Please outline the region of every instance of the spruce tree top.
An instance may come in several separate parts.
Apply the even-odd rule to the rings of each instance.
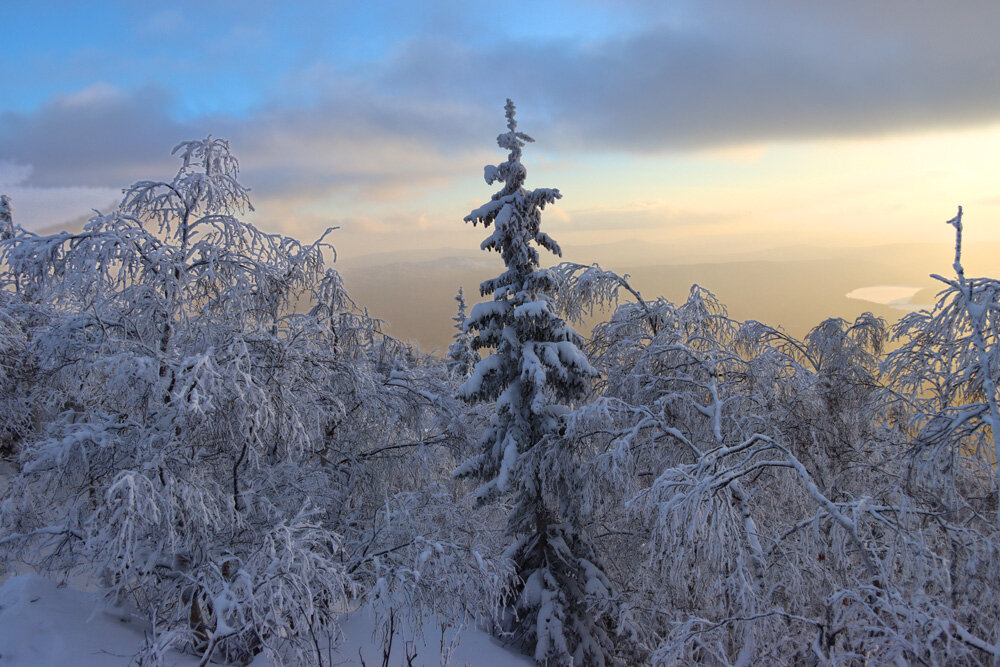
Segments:
[[[496,411],[482,440],[482,453],[461,465],[456,474],[486,481],[477,492],[478,501],[486,503],[498,494],[534,486],[534,475],[525,470],[517,471],[519,458],[561,427],[560,416],[568,410],[566,405],[579,399],[596,373],[581,350],[582,338],[558,315],[553,296],[556,285],[551,271],[540,268],[537,244],[556,254],[562,254],[556,242],[539,229],[543,207],[561,197],[557,189],[543,188],[528,190],[523,187],[526,171],[520,161],[521,147],[533,139],[517,130],[513,103],[508,99],[505,107],[508,131],[498,136],[497,145],[509,151],[507,162],[485,168],[486,183],[503,182],[503,188],[481,207],[471,212],[464,220],[494,228],[481,247],[499,252],[507,269],[499,276],[481,283],[481,295],[493,295],[493,300],[474,305],[463,329],[477,332],[472,344],[475,349],[492,348],[494,353],[478,362],[459,390],[459,396],[468,401],[496,401]]]
[[[497,144],[510,152],[507,161],[498,165],[487,165],[484,170],[484,177],[487,183],[502,182],[505,186],[491,197],[491,201],[472,211],[464,221],[494,227],[493,234],[482,242],[481,248],[495,250],[501,254],[508,272],[494,280],[483,282],[480,292],[485,295],[507,286],[519,275],[522,279],[539,266],[539,253],[527,242],[532,241],[561,257],[561,250],[556,242],[545,233],[539,231],[541,209],[562,196],[555,188],[523,189],[527,171],[520,161],[524,144],[535,141],[527,134],[517,131],[514,103],[508,98],[505,107],[508,131],[497,136]]]

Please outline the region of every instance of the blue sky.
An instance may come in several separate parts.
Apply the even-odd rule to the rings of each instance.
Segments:
[[[352,2],[306,2],[288,3],[252,2],[176,2],[161,10],[146,3],[11,3],[2,10],[5,38],[0,48],[6,62],[19,64],[0,73],[0,83],[13,94],[5,103],[6,110],[31,112],[56,96],[70,94],[97,80],[126,90],[155,85],[171,92],[170,116],[183,121],[206,114],[245,116],[273,104],[314,103],[316,93],[299,84],[312,72],[377,77],[380,64],[399,56],[410,44],[459,36],[468,49],[491,48],[517,42],[594,41],[635,29],[641,23],[637,13],[598,4],[588,6],[573,2],[509,3],[502,9],[486,3]]]
[[[833,222],[868,214],[885,225],[883,240],[911,228],[927,236],[916,219],[937,220],[959,200],[996,212],[989,183],[996,180],[997,127],[1000,123],[999,4],[993,2],[939,3],[902,1],[816,3],[721,0],[710,2],[585,2],[488,3],[464,2],[177,2],[158,7],[147,3],[4,3],[0,10],[0,90],[0,187],[11,193],[26,225],[47,226],[111,203],[122,186],[141,178],[169,176],[173,168],[169,150],[177,141],[209,133],[230,138],[258,203],[258,223],[307,237],[331,223],[342,225],[341,244],[356,253],[396,246],[466,245],[476,233],[455,230],[467,209],[490,194],[479,178],[483,162],[503,159],[491,142],[502,127],[502,104],[509,95],[518,103],[523,128],[539,141],[526,155],[532,185],[561,187],[565,196],[552,223],[573,242],[600,242],[615,235],[723,246],[753,237],[763,246],[793,241],[863,243],[873,224]]]

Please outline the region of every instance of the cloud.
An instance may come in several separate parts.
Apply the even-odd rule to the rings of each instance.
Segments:
[[[169,116],[170,98],[162,89],[146,88],[132,92],[104,84],[98,84],[56,99],[32,113],[5,113],[0,116],[0,158],[11,164],[30,165],[32,186],[126,186],[139,178],[169,178],[178,165],[169,150],[181,140],[212,134],[229,138],[243,169],[242,180],[256,191],[254,196],[315,199],[343,191],[368,200],[411,196],[424,187],[445,182],[456,175],[474,173],[481,168],[482,152],[451,143],[450,136],[466,134],[471,118],[461,106],[404,104],[382,98],[356,85],[330,90],[310,105],[290,108],[271,106],[249,117],[205,116],[183,123]]]
[[[35,187],[26,184],[33,171],[32,167],[7,161],[0,161],[0,193],[10,196],[14,204],[15,221],[26,229],[52,231],[71,220],[77,226],[91,214],[93,209],[106,210],[114,206],[120,197],[120,190],[112,188],[88,187]]]
[[[334,225],[349,234],[380,235],[410,234],[425,231],[431,228],[446,229],[448,223],[438,220],[432,220],[425,214],[408,215],[399,213],[378,217],[370,216],[352,216],[345,218],[333,220]]]
[[[4,188],[15,187],[25,182],[30,176],[33,170],[30,165],[18,164],[12,161],[6,160],[0,160],[0,189]]]
[[[179,141],[211,134],[228,138],[241,164],[241,181],[250,188],[253,201],[277,215],[281,229],[298,229],[303,209],[359,211],[375,202],[421,200],[429,191],[460,178],[475,179],[485,161],[492,158],[481,144],[474,148],[452,141],[452,136],[471,136],[474,120],[461,105],[401,103],[347,81],[320,92],[310,104],[294,107],[270,106],[248,117],[204,116],[181,122],[170,117],[171,97],[156,87],[130,91],[99,83],[55,99],[32,113],[0,113],[0,184],[18,184],[17,190],[7,187],[23,215],[53,224],[116,200],[107,196],[140,179],[169,179],[180,164],[169,153]],[[382,224],[397,229],[402,217]],[[415,214],[422,209],[419,204],[407,208]],[[374,231],[373,222],[358,227]]]
[[[422,189],[447,182],[461,174],[475,173],[482,167],[482,151],[462,141],[453,141],[450,135],[462,133],[471,120],[462,108],[385,99],[366,90],[348,89],[333,92],[307,107],[268,109],[249,119],[230,123],[225,131],[239,147],[241,162],[247,169],[247,180],[266,196],[302,194],[309,195],[348,191],[367,199],[386,199],[419,196]]]
[[[412,12],[398,16],[383,53],[371,60],[346,64],[324,49],[312,26],[302,26],[311,48],[286,59],[268,54],[290,38],[261,19],[249,27],[231,26],[239,44],[257,44],[253,59],[281,64],[281,76],[262,72],[260,87],[245,96],[260,101],[234,115],[215,113],[176,115],[177,108],[225,108],[219,104],[199,104],[177,83],[185,77],[162,75],[147,61],[148,83],[138,88],[94,82],[30,110],[0,112],[0,160],[32,169],[23,184],[32,187],[120,188],[139,178],[167,178],[177,168],[168,151],[180,140],[213,134],[230,139],[255,198],[304,206],[354,206],[353,216],[365,202],[420,200],[427,191],[478,175],[484,162],[503,160],[492,140],[502,128],[502,104],[509,95],[519,104],[521,128],[537,138],[542,149],[528,160],[601,151],[644,153],[737,146],[789,139],[858,136],[1000,121],[1000,42],[992,34],[1000,21],[1000,3],[984,0],[951,5],[892,0],[876,3],[851,0],[835,3],[768,2],[658,3],[637,1],[613,6],[632,17],[611,30],[571,29],[588,22],[570,16],[558,32],[492,30],[483,16],[459,17],[444,2],[406,26]],[[186,31],[182,14],[166,11],[152,14],[139,26],[147,34]],[[611,5],[591,2],[573,10],[605,16]],[[630,214],[633,227],[653,223],[652,214]],[[575,223],[598,225],[598,221],[576,215]],[[198,44],[190,44],[190,60],[198,60]],[[215,91],[221,101],[233,90]]]
[[[189,25],[183,12],[176,8],[159,10],[139,23],[139,30],[153,38],[167,38],[175,36]]]
[[[38,186],[123,186],[153,170],[162,169],[169,159],[169,148],[192,130],[169,119],[165,111],[169,99],[161,90],[146,88],[133,92],[126,92],[107,84],[98,83],[69,95],[59,97],[32,113],[0,113],[0,157],[34,167],[30,184]]]
[[[120,190],[111,188],[87,187],[34,187],[21,185],[5,186],[0,183],[0,193],[9,195],[14,205],[16,222],[28,230],[49,232],[58,231],[67,227],[72,220],[73,226],[78,226],[92,215],[94,210],[106,212],[116,206],[121,195]]]
[[[1000,4],[986,1],[964,3],[960,8],[939,3],[885,2],[802,3],[783,0],[770,4],[734,2],[691,5],[679,20],[675,3],[633,3],[633,10],[648,13],[644,29],[601,41],[561,40],[506,43],[484,49],[459,41],[413,40],[384,75],[390,85],[437,96],[460,95],[480,105],[510,96],[547,122],[532,122],[534,132],[568,150],[602,149],[647,152],[729,145],[770,140],[868,135],[1000,120],[1000,43],[992,33],[1000,22]]]

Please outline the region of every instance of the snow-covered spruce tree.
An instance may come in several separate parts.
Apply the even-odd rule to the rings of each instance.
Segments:
[[[4,240],[13,236],[13,205],[8,195],[0,195],[0,240]]]
[[[480,360],[480,356],[473,346],[471,333],[464,327],[467,316],[463,287],[460,287],[455,299],[458,305],[456,315],[453,319],[455,323],[456,332],[453,337],[453,342],[449,347],[447,361],[450,372],[459,379],[467,378]]]
[[[517,646],[531,653],[539,664],[605,664],[613,660],[613,647],[605,614],[611,587],[580,527],[562,516],[559,498],[550,497],[544,478],[569,405],[583,397],[596,373],[581,350],[582,338],[556,314],[551,294],[557,287],[554,275],[540,267],[537,246],[558,255],[562,253],[556,242],[540,229],[541,210],[561,196],[556,189],[524,189],[526,171],[521,162],[522,147],[532,139],[517,130],[514,104],[508,99],[505,107],[508,131],[497,137],[498,146],[509,151],[507,162],[485,168],[485,182],[505,184],[486,204],[470,213],[464,220],[494,229],[480,247],[500,253],[507,271],[481,284],[481,293],[494,299],[474,306],[465,327],[476,332],[474,348],[493,348],[493,353],[479,362],[459,392],[466,401],[496,401],[495,410],[481,442],[482,452],[461,465],[455,473],[482,481],[475,495],[479,503],[488,503],[505,494],[513,495],[514,504],[505,529],[516,540],[507,551],[518,576],[512,584],[505,628]]]

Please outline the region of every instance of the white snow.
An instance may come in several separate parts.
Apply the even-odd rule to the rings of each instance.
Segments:
[[[450,646],[457,636],[453,629],[447,629],[442,643],[440,627],[433,619],[428,619],[419,633],[404,627],[394,638],[389,663],[392,667],[406,665],[405,653],[416,651],[415,665],[442,665],[442,644],[447,664],[456,667],[501,667],[534,664],[528,657],[512,652],[501,645],[498,640],[481,630],[467,627],[458,636],[458,645]],[[336,664],[360,665],[359,651],[366,665],[380,665],[383,657],[382,646],[374,637],[375,623],[373,614],[367,610],[358,610],[347,616],[342,625],[344,640],[337,648]]]
[[[538,318],[547,316],[551,318],[551,312],[548,304],[544,301],[532,301],[520,305],[515,308],[513,314],[515,319],[526,318]]]
[[[0,586],[0,665],[7,667],[100,667],[130,664],[143,643],[147,625],[108,606],[97,593],[79,591],[31,573],[10,578]],[[490,667],[532,664],[530,660],[505,648],[489,634],[476,628],[467,628],[457,635],[454,629],[447,629],[442,644],[440,626],[429,618],[419,632],[403,626],[394,636],[389,665],[406,665],[406,652],[417,652],[413,665],[440,665]],[[343,639],[332,648],[333,665],[361,665],[362,656],[366,665],[381,665],[383,653],[374,615],[366,607],[346,615],[342,623]],[[181,667],[198,664],[199,657],[171,652],[165,664]],[[255,667],[268,667],[271,663],[261,656],[252,663]],[[448,662],[442,664],[442,646]]]
[[[143,642],[146,624],[118,613],[104,604],[96,594],[59,586],[54,582],[36,575],[24,574],[9,579],[0,586],[0,663],[6,667],[40,667],[72,665],[78,667],[128,665]],[[192,656],[177,655],[168,665],[196,665],[199,661]]]

